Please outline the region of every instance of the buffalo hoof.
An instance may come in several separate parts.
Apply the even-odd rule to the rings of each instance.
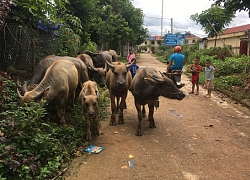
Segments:
[[[92,137],[91,136],[89,137],[86,136],[86,141],[88,142],[92,140]]]
[[[116,124],[116,122],[110,121],[110,125],[113,126],[117,125]]]
[[[121,124],[125,124],[125,122],[121,120],[120,122],[120,119],[118,123]]]
[[[100,134],[98,130],[96,133],[95,131],[95,136],[99,136]]]
[[[149,128],[156,128],[155,124],[151,124],[150,123]]]
[[[143,134],[143,132],[139,132],[137,131],[135,135],[138,136],[142,136]]]
[[[116,109],[115,114],[119,114],[119,110],[117,110]]]

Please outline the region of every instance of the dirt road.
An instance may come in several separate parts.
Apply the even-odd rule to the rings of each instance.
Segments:
[[[191,89],[191,81],[183,74],[182,81],[187,85],[181,89],[187,96],[181,101],[160,97],[160,107],[155,111],[154,116],[156,125],[156,129],[149,129],[147,118],[144,119],[144,135],[140,137],[134,135],[138,124],[137,117],[132,94],[129,92],[127,103],[128,109],[125,110],[125,124],[113,126],[109,126],[109,118],[103,122],[100,129],[103,134],[93,140],[92,144],[96,146],[100,146],[105,149],[98,154],[91,154],[74,159],[72,164],[65,176],[66,180],[250,180],[250,111],[239,104],[234,104],[230,101],[226,99],[220,94],[213,92],[211,99],[203,97],[206,92],[202,87],[199,95],[189,95],[188,93]],[[137,64],[141,67],[149,66],[161,71],[165,71],[167,65],[158,61],[149,54],[141,54]],[[134,168],[128,168],[128,162],[130,154],[134,156]],[[110,113],[110,106],[108,110]]]

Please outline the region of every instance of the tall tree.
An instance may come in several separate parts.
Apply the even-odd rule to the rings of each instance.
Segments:
[[[216,47],[216,42],[218,34],[217,33],[221,32],[225,27],[229,25],[229,24],[235,16],[234,12],[230,12],[226,11],[223,7],[217,6],[210,6],[212,7],[208,9],[199,14],[197,13],[190,16],[190,19],[201,25],[205,32],[206,33],[208,34],[208,37],[215,37],[215,42],[214,47]]]
[[[38,20],[42,20],[44,23],[48,22],[48,18],[49,19],[53,21],[58,21],[58,17],[57,14],[58,9],[64,10],[66,9],[65,5],[69,2],[66,0],[53,0],[55,1],[47,0],[13,0],[13,1],[16,5],[16,6],[12,11],[12,19],[16,20],[17,22],[22,23],[28,25],[32,27],[36,27],[38,22]]]
[[[89,42],[90,40],[91,28],[98,16],[97,4],[98,0],[68,0],[70,1],[70,5],[67,8],[70,13],[75,16],[79,18],[81,21],[82,32],[81,37],[81,43],[84,44]]]
[[[248,0],[211,0],[216,2],[213,3],[216,5],[221,5],[229,12],[233,11],[235,12],[239,10],[239,11],[243,10],[244,11],[248,11],[249,17],[250,19],[250,1]]]
[[[135,45],[143,42],[146,31],[143,26],[143,15],[141,10],[135,8],[132,4],[130,0],[100,0],[99,4],[99,18],[96,24],[94,29],[98,29],[99,38],[99,42],[103,45],[105,45],[104,49],[111,48],[119,51],[120,47],[125,44],[130,43],[130,45]]]

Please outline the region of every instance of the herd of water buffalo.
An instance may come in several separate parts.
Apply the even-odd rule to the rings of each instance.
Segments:
[[[65,125],[65,113],[66,107],[69,97],[72,97],[72,106],[74,106],[75,95],[77,91],[78,100],[82,107],[83,113],[85,117],[87,129],[86,136],[86,140],[89,141],[92,139],[90,128],[92,123],[94,124],[94,135],[99,135],[98,124],[98,117],[99,95],[98,84],[101,88],[105,86],[109,89],[111,108],[111,114],[110,125],[116,125],[116,114],[119,114],[118,124],[124,124],[124,120],[123,111],[126,105],[126,98],[129,90],[133,94],[135,106],[137,110],[139,123],[136,134],[138,136],[143,135],[141,120],[146,116],[145,105],[148,104],[149,114],[148,112],[149,128],[155,128],[155,124],[153,116],[155,103],[161,95],[168,98],[182,100],[185,96],[173,83],[169,78],[160,73],[152,67],[139,68],[133,79],[129,69],[133,62],[129,64],[122,63],[117,60],[118,56],[114,50],[97,52],[85,51],[76,57],[50,55],[41,59],[37,66],[29,83],[21,86],[17,79],[17,93],[20,99],[20,105],[34,101],[39,103],[44,99],[51,103],[53,106],[60,125]]]

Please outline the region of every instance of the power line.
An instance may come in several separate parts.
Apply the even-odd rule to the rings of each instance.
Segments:
[[[164,19],[171,20],[171,18],[164,18],[158,17],[154,17],[144,16],[148,18],[159,19]]]

